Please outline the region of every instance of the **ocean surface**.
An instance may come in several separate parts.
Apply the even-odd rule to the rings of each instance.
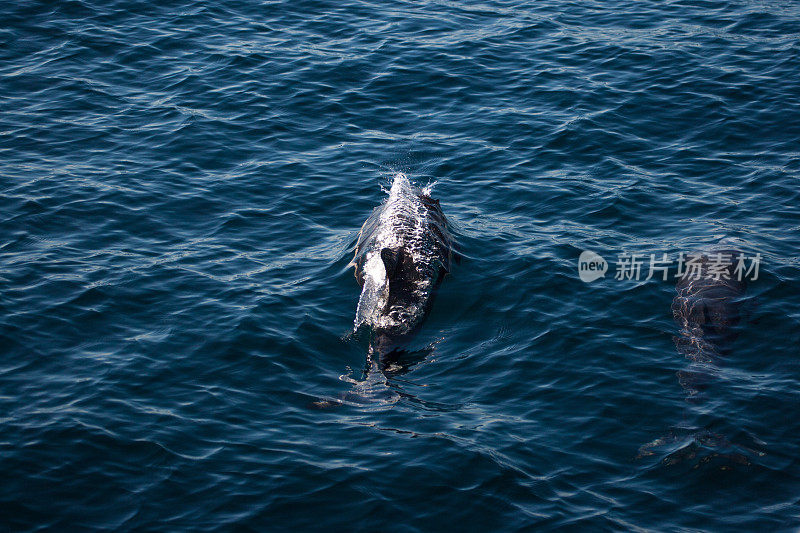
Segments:
[[[587,1],[162,1],[22,1],[0,6],[0,530],[237,531],[796,531],[800,524],[800,2],[767,0]],[[446,277],[423,327],[391,364],[369,371],[367,334],[352,331],[360,289],[350,265],[358,232],[399,171],[433,192],[450,222],[461,260]],[[650,254],[672,259],[723,240],[760,262],[741,301],[742,318],[722,358],[709,364],[703,386],[683,380],[693,365],[676,346],[675,270],[645,279]],[[579,278],[578,257],[586,249],[607,260],[606,276],[588,283]],[[640,279],[616,279],[623,253],[646,258]]]

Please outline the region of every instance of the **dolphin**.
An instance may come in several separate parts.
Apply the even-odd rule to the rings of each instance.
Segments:
[[[691,361],[690,368],[678,373],[679,381],[686,392],[688,401],[696,403],[721,361],[730,351],[732,343],[738,336],[737,326],[741,319],[741,310],[746,281],[742,272],[737,270],[737,265],[743,254],[739,250],[716,247],[704,253],[700,252],[690,255],[685,272],[676,285],[676,293],[671,306],[674,319],[679,328],[679,334],[673,339],[678,352]]]
[[[717,245],[688,255],[685,271],[676,284],[676,292],[671,305],[672,313],[679,332],[673,339],[677,351],[689,360],[689,367],[677,372],[678,380],[686,395],[687,404],[698,405],[703,403],[705,391],[714,380],[725,357],[731,353],[733,343],[738,336],[743,304],[747,286],[742,268],[743,253],[735,248],[726,248],[723,241]],[[680,426],[671,428],[667,435],[640,447],[638,457],[654,455],[656,449],[673,450],[663,458],[664,464],[673,465],[688,459],[698,461],[695,466],[705,463],[717,464],[724,470],[737,466],[751,466],[750,457],[766,454],[747,446],[733,443],[726,437],[706,427],[699,428],[685,422]],[[750,436],[757,446],[764,444]]]
[[[393,178],[388,198],[372,212],[361,228],[351,266],[355,266],[355,278],[362,287],[354,321],[354,331],[368,329],[370,343],[362,381],[350,380],[355,388],[337,399],[324,399],[311,403],[314,408],[327,408],[344,404],[392,403],[407,395],[397,390],[390,378],[403,373],[433,350],[408,351],[402,347],[418,329],[430,310],[435,293],[455,259],[454,241],[439,201],[431,197],[429,188],[420,188],[412,184],[404,173],[396,173]]]
[[[404,173],[396,173],[393,178],[388,198],[372,212],[361,228],[351,264],[355,267],[355,277],[362,288],[354,322],[354,330],[366,325],[372,333],[371,348],[385,354],[389,352],[418,329],[429,312],[434,294],[454,261],[453,241],[448,222],[438,201],[430,196],[430,190],[414,186]]]

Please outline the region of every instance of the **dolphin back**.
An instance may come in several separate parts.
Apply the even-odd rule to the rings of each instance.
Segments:
[[[697,254],[696,270],[686,272],[676,285],[677,293],[673,300],[672,307],[673,315],[683,337],[680,341],[688,341],[688,345],[706,352],[695,354],[700,357],[718,355],[727,349],[727,345],[735,339],[737,326],[740,320],[741,298],[746,288],[745,279],[738,279],[736,265],[741,252],[734,249],[718,249],[702,254]],[[686,356],[691,355],[680,349],[687,345],[683,342],[678,347]]]
[[[453,241],[447,220],[438,201],[427,192],[415,186],[401,173],[394,178],[389,195],[385,202],[376,208],[364,223],[359,234],[352,263],[355,267],[355,276],[362,288],[354,325],[357,329],[363,323],[384,334],[397,335],[409,333],[421,323],[427,313],[435,290],[446,273],[450,271],[453,259]]]

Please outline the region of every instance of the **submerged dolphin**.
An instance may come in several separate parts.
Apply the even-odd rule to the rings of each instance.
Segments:
[[[361,229],[352,263],[355,267],[355,276],[362,288],[354,323],[356,329],[363,325],[368,326],[373,334],[372,346],[382,352],[390,351],[396,343],[407,337],[419,327],[429,311],[434,293],[446,273],[450,271],[453,258],[453,240],[438,200],[431,198],[430,191],[414,186],[403,173],[394,176],[389,195],[385,202],[376,208]]]
[[[676,284],[676,292],[671,307],[679,332],[674,341],[677,351],[690,361],[688,368],[677,373],[679,382],[686,393],[686,401],[691,404],[701,404],[704,391],[713,381],[725,356],[731,352],[732,343],[737,337],[746,284],[743,274],[737,267],[743,255],[739,250],[726,248],[719,245],[706,251],[690,255],[691,263],[687,262],[686,271]],[[639,457],[653,455],[656,448],[673,450],[662,460],[666,464],[674,464],[687,460],[720,464],[722,469],[728,469],[735,465],[751,465],[750,457],[765,455],[749,446],[733,443],[724,436],[707,428],[699,428],[684,422],[682,426],[672,428],[667,436],[655,440],[639,448]]]
[[[739,323],[742,300],[746,287],[746,282],[741,272],[737,272],[736,267],[743,253],[734,249],[715,248],[706,253],[698,253],[693,256],[692,264],[676,284],[677,293],[672,302],[672,310],[675,321],[681,330],[674,340],[678,352],[691,361],[689,370],[678,372],[679,380],[690,401],[694,401],[710,379],[722,357],[728,353],[731,345],[738,335],[736,327]]]

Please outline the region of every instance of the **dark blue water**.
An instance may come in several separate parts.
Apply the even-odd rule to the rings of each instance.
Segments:
[[[789,1],[423,1],[152,2],[66,0],[6,2],[0,7],[0,481],[0,530],[520,530],[793,530],[800,526],[800,180],[800,3]],[[381,372],[365,372],[367,340],[351,333],[360,289],[349,266],[359,226],[382,200],[393,173],[403,171],[420,185],[430,184],[454,230],[463,259],[444,280],[425,325],[399,358]],[[620,252],[676,255],[726,237],[763,258],[759,278],[748,285],[737,334],[701,391],[678,378],[690,363],[673,343],[675,280],[614,280],[614,265]],[[587,285],[578,278],[578,255],[587,248],[603,255],[611,265],[606,277]]]

